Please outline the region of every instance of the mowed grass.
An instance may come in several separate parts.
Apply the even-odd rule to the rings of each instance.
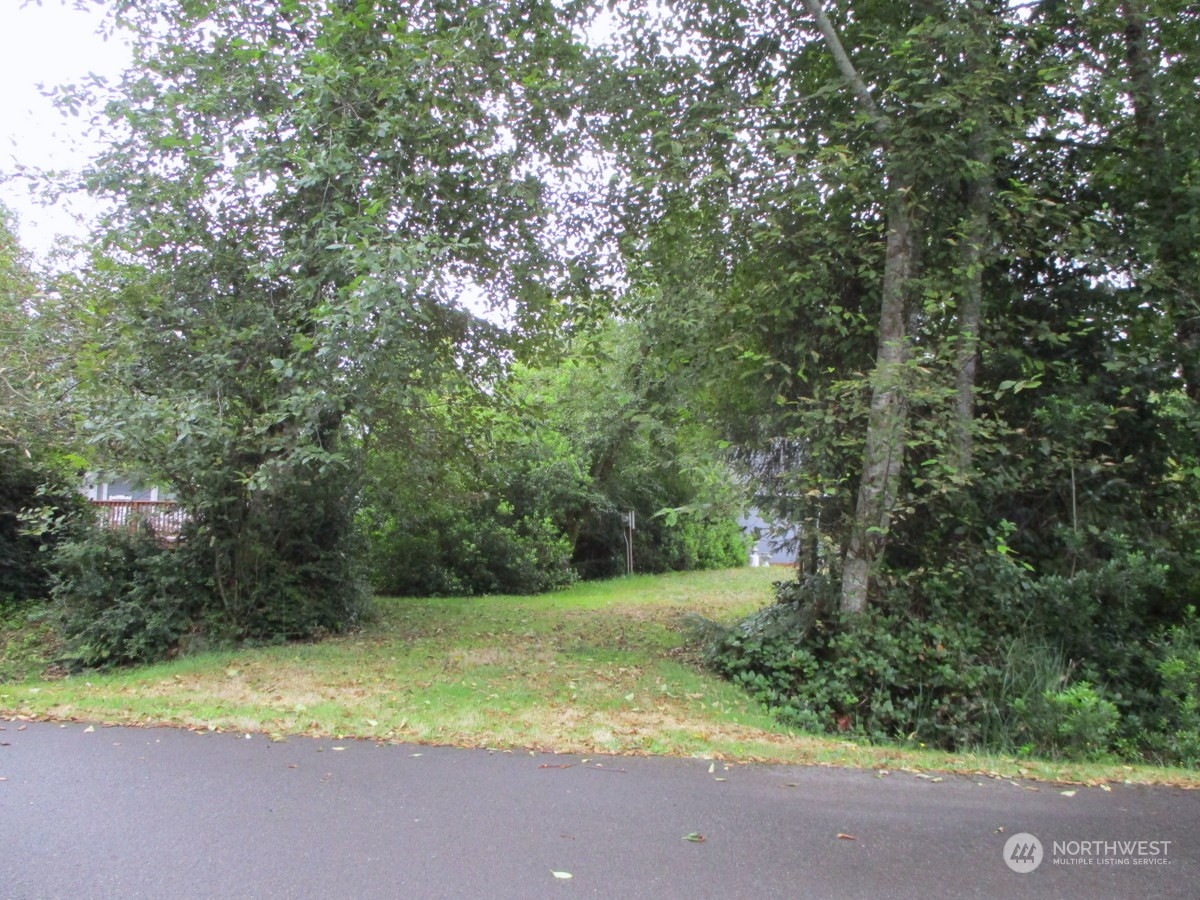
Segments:
[[[688,613],[731,622],[771,601],[773,582],[786,574],[783,570],[749,569],[637,577],[585,584],[544,596],[431,599],[380,599],[373,622],[355,634],[314,643],[200,654],[165,664],[111,673],[91,673],[47,681],[0,684],[0,715],[264,733],[278,739],[299,735],[589,754],[623,753],[689,756],[739,762],[814,763],[892,769],[937,770],[1087,783],[1111,780],[1184,784],[1200,782],[1196,773],[1115,765],[1057,764],[935,753],[917,748],[870,746],[791,732],[736,688],[702,669],[685,620]]]

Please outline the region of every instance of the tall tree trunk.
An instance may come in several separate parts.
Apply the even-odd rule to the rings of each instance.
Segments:
[[[1156,83],[1159,60],[1154,57],[1148,33],[1151,16],[1144,0],[1126,0],[1120,8],[1125,23],[1124,36],[1126,54],[1127,92],[1131,102],[1140,161],[1140,196],[1153,218],[1144,225],[1154,236],[1156,266],[1152,277],[1163,292],[1174,323],[1177,359],[1187,396],[1200,404],[1200,295],[1189,259],[1194,248],[1190,229],[1175,227],[1181,213],[1178,171],[1171,158],[1164,129],[1164,114]]]
[[[962,290],[958,313],[958,330],[955,349],[955,391],[953,464],[960,473],[969,471],[973,464],[973,427],[983,294],[983,275],[990,233],[990,210],[994,192],[993,162],[987,124],[981,123],[970,137],[970,156],[977,169],[967,184],[967,216],[960,251],[962,274]]]
[[[844,562],[840,606],[843,612],[859,614],[865,611],[871,582],[886,544],[887,533],[896,506],[903,467],[907,412],[904,393],[908,343],[905,326],[907,301],[914,265],[914,210],[909,182],[889,162],[893,124],[877,103],[852,63],[819,0],[804,0],[842,76],[875,129],[889,170],[886,255],[882,284],[877,353],[872,380],[872,395],[859,489]]]
[[[906,300],[913,267],[913,211],[907,185],[896,182],[889,185],[890,196],[878,344],[862,471],[848,547],[844,558],[841,598],[841,611],[857,614],[865,610],[872,577],[886,545],[887,533],[897,501],[903,464],[907,411],[904,394],[908,345],[905,327]]]

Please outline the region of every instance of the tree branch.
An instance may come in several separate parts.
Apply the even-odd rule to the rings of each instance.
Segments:
[[[870,116],[877,132],[886,140],[889,123],[889,119],[876,102],[868,87],[862,79],[848,55],[836,31],[824,10],[820,0],[805,0],[805,5],[813,17],[829,49],[838,69],[850,87],[864,112]]]

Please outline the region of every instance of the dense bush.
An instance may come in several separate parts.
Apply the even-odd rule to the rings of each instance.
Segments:
[[[988,703],[1002,674],[983,652],[987,637],[977,629],[876,610],[855,621],[828,611],[812,594],[814,586],[781,585],[783,600],[722,634],[707,650],[707,663],[774,709],[784,723],[813,732],[848,732],[875,740],[911,740],[941,747],[967,746],[979,742],[995,713]]]
[[[61,544],[56,553],[53,594],[67,646],[65,662],[74,667],[92,667],[162,659],[174,648],[192,625],[202,605],[203,595],[178,574],[171,552],[158,545],[150,533],[96,529],[81,539]]]
[[[194,590],[203,592],[202,623],[205,632],[221,639],[253,642],[302,639],[348,630],[360,623],[368,598],[361,567],[359,540],[355,531],[356,493],[349,473],[325,472],[318,479],[301,467],[276,473],[269,482],[253,490],[233,482],[224,491],[208,487],[205,496],[210,499],[196,507],[172,557],[172,570]]]
[[[1156,735],[1157,749],[1169,760],[1188,766],[1200,766],[1200,623],[1194,607],[1188,607],[1183,624],[1169,628],[1164,634],[1159,646],[1157,671],[1161,679],[1162,691],[1162,719]]]
[[[613,392],[632,393],[624,367],[584,358],[550,371],[518,368],[505,386],[510,395],[505,406],[468,395],[443,404],[431,396],[422,421],[397,420],[392,431],[378,434],[368,462],[359,527],[367,539],[373,586],[385,594],[419,595],[541,592],[563,586],[576,579],[612,577],[626,572],[625,511],[635,510],[634,561],[638,573],[745,565],[748,545],[734,517],[732,480],[711,445],[671,427],[650,413],[612,407]],[[605,339],[624,341],[617,349],[629,354],[629,335],[612,334]]]
[[[1172,581],[1164,565],[1116,540],[1112,558],[1089,571],[1040,578],[1002,552],[987,553],[972,566],[906,573],[895,578],[891,598],[856,618],[836,613],[836,585],[820,577],[778,585],[778,602],[717,636],[706,649],[708,664],[773,709],[784,722],[811,732],[847,732],[875,740],[914,741],[946,749],[971,749],[1089,759],[1109,753],[1193,766],[1200,760],[1200,625],[1190,612],[1182,625],[1166,625],[1146,612]]]
[[[0,596],[16,601],[44,597],[49,589],[49,561],[54,545],[82,523],[87,503],[52,467],[40,465],[15,449],[0,446]]]
[[[66,662],[78,668],[156,661],[174,653],[236,642],[270,642],[305,638],[347,630],[360,622],[367,603],[351,533],[354,508],[348,485],[331,478],[318,482],[280,476],[271,486],[254,491],[232,488],[222,503],[195,507],[179,541],[171,547],[160,544],[148,530],[119,531],[93,528],[60,545],[54,556],[53,593],[67,644]]]
[[[370,556],[375,590],[384,594],[402,596],[441,596],[498,593],[537,593],[562,587],[573,581],[569,542],[549,519],[516,518],[508,505],[482,502],[459,509],[445,505],[383,520],[378,519],[378,509],[367,512],[374,518]]]

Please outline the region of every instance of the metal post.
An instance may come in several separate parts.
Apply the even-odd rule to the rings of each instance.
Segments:
[[[626,559],[627,575],[633,574],[634,570],[633,541],[633,532],[635,528],[635,511],[631,509],[622,514],[623,524],[627,527],[624,535],[626,546]]]

